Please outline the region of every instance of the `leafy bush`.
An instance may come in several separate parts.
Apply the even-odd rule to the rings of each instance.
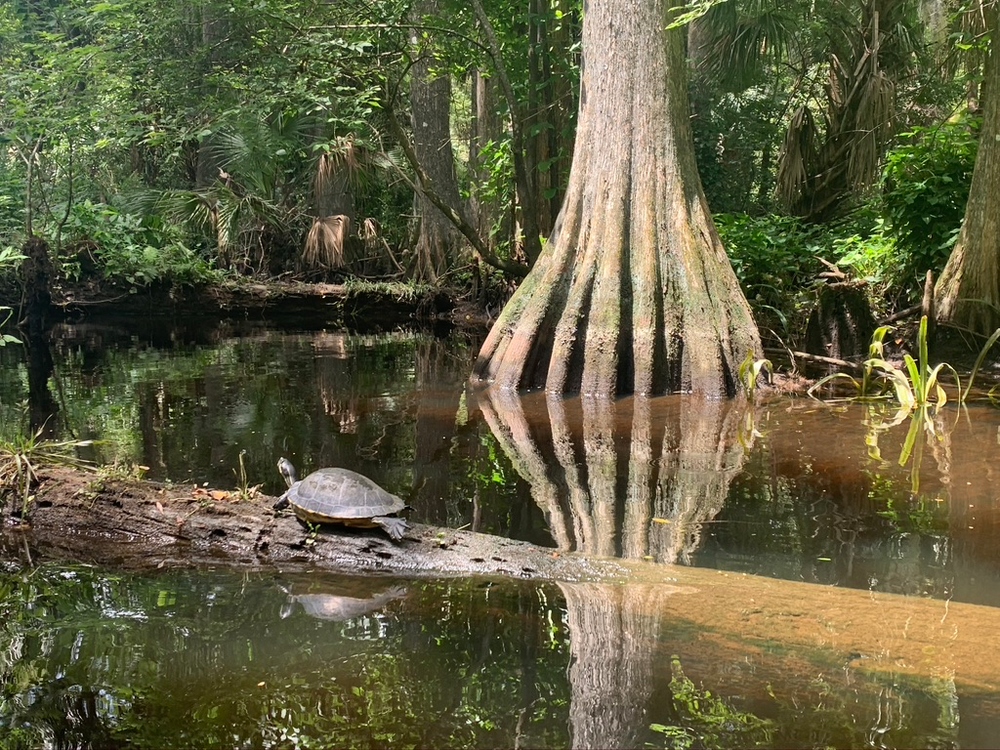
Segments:
[[[977,149],[978,120],[964,118],[933,128],[918,128],[904,135],[904,144],[889,152],[882,182],[882,209],[889,228],[897,240],[905,284],[920,281],[928,269],[937,273],[942,269],[955,242],[964,216]]]
[[[91,247],[95,261],[107,279],[124,282],[134,286],[147,286],[161,281],[179,284],[196,284],[219,280],[219,271],[213,269],[209,263],[185,244],[178,226],[162,222],[156,216],[143,218],[133,214],[122,212],[110,205],[88,201],[74,204],[62,233],[71,248]],[[83,273],[78,255],[60,258],[64,273],[77,281]]]
[[[803,330],[805,317],[813,305],[815,284],[824,283],[820,274],[829,270],[819,259],[832,263],[852,278],[867,283],[867,294],[875,312],[887,312],[921,291],[922,287],[913,276],[904,274],[905,258],[899,249],[897,239],[887,232],[883,222],[867,208],[836,224],[809,225],[794,217],[773,216],[753,217],[741,214],[722,214],[715,216],[716,225],[745,294],[758,316],[775,316],[788,334]]]
[[[805,302],[804,295],[816,280],[823,267],[816,257],[816,229],[805,226],[797,218],[772,215],[757,217],[740,214],[719,214],[714,217],[719,233],[747,299],[756,312],[774,315],[786,330],[792,330],[791,317],[801,312]]]
[[[866,282],[869,286],[869,297],[875,310],[893,306],[919,292],[921,288],[908,274],[904,272],[904,260],[900,253],[896,239],[886,232],[882,220],[877,220],[875,226],[867,231],[854,227],[841,227],[829,232],[826,236],[828,257],[842,270],[849,273],[855,279]]]

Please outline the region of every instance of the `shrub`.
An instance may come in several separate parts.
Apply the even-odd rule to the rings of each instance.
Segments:
[[[756,312],[776,316],[787,331],[794,328],[790,320],[802,311],[809,290],[824,268],[816,257],[816,237],[818,230],[804,225],[796,218],[771,215],[756,217],[740,214],[720,214],[714,217],[719,233],[747,299]]]
[[[106,278],[136,286],[147,286],[155,283],[196,284],[217,280],[220,272],[214,270],[208,262],[184,243],[178,226],[162,222],[156,216],[142,218],[134,214],[124,213],[109,205],[87,201],[74,204],[62,233],[70,247],[91,246],[94,259]],[[78,254],[60,258],[64,274],[78,280],[83,273]]]
[[[889,229],[896,239],[902,264],[903,284],[920,283],[927,270],[937,273],[942,269],[955,242],[964,216],[977,149],[977,137],[980,121],[972,118],[962,118],[934,128],[918,128],[905,135],[903,144],[892,150],[888,155],[882,181],[882,211]]]

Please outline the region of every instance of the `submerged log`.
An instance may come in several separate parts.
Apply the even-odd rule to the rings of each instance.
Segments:
[[[20,505],[9,498],[0,514],[0,556],[34,563],[41,559],[67,560],[136,570],[183,566],[224,566],[260,569],[325,571],[419,577],[477,576],[660,587],[652,599],[643,587],[641,615],[691,625],[720,648],[742,653],[750,649],[771,650],[776,643],[815,652],[814,659],[841,659],[844,668],[936,678],[943,674],[972,691],[1000,692],[1000,652],[994,646],[995,634],[1000,628],[1000,609],[982,606],[763,578],[744,574],[556,552],[527,543],[463,531],[414,524],[398,546],[378,531],[307,529],[290,515],[275,515],[266,496],[241,499],[236,493],[181,487],[164,487],[59,468],[41,470],[29,515],[19,518]],[[594,725],[595,738],[610,728]],[[579,669],[591,675],[597,663]],[[571,606],[575,617],[590,617]]]

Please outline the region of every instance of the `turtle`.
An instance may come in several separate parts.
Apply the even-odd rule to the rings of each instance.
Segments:
[[[408,507],[401,498],[386,491],[369,478],[350,470],[341,468],[326,468],[318,469],[299,481],[294,467],[288,459],[281,457],[277,465],[289,488],[272,507],[277,510],[290,506],[300,520],[312,523],[337,523],[349,526],[366,528],[379,527],[386,531],[393,541],[400,541],[408,528],[406,521],[396,515]]]

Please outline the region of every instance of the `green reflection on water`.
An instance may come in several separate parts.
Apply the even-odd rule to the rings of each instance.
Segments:
[[[323,576],[289,578],[266,574],[165,571],[155,575],[126,575],[79,566],[46,565],[0,573],[0,748],[69,747],[613,747],[722,747],[738,745],[764,747],[975,747],[959,730],[963,722],[1000,731],[994,697],[984,709],[959,711],[961,692],[947,677],[927,684],[898,676],[872,677],[847,666],[843,654],[788,649],[777,643],[764,651],[728,652],[713,649],[711,634],[661,617],[656,606],[670,591],[582,584],[542,585],[509,583],[409,581]]]
[[[0,725],[8,730],[0,748],[34,747],[46,740],[58,746],[205,747],[460,747],[513,744],[516,732],[530,745],[565,746],[566,728],[558,707],[567,703],[565,630],[548,626],[558,615],[531,586],[491,588],[341,579],[290,582],[266,576],[172,573],[151,577],[118,576],[84,568],[43,568],[7,574],[0,579],[2,699]],[[323,596],[342,606],[318,610],[309,599]],[[369,613],[361,603],[371,595]]]
[[[580,398],[550,405],[541,393],[490,402],[465,388],[475,345],[460,335],[444,339],[416,331],[361,335],[338,331],[288,334],[259,325],[234,325],[192,335],[190,331],[135,334],[116,327],[62,325],[54,334],[55,377],[49,383],[61,407],[57,420],[63,437],[99,440],[83,456],[104,463],[116,461],[149,466],[149,477],[234,488],[243,450],[248,482],[274,495],[284,489],[274,463],[284,454],[304,473],[323,466],[340,466],[364,473],[414,507],[411,520],[508,536],[542,545],[742,571],[836,585],[1000,605],[1000,510],[991,484],[999,412],[972,408],[956,423],[957,411],[914,445],[908,467],[897,466],[908,425],[878,428],[879,451],[871,451],[872,416],[860,408],[833,408],[787,399],[758,407],[751,438],[740,434],[741,416],[728,406],[700,415],[681,397],[585,405]],[[20,349],[0,350],[0,436],[25,429],[26,372]]]

